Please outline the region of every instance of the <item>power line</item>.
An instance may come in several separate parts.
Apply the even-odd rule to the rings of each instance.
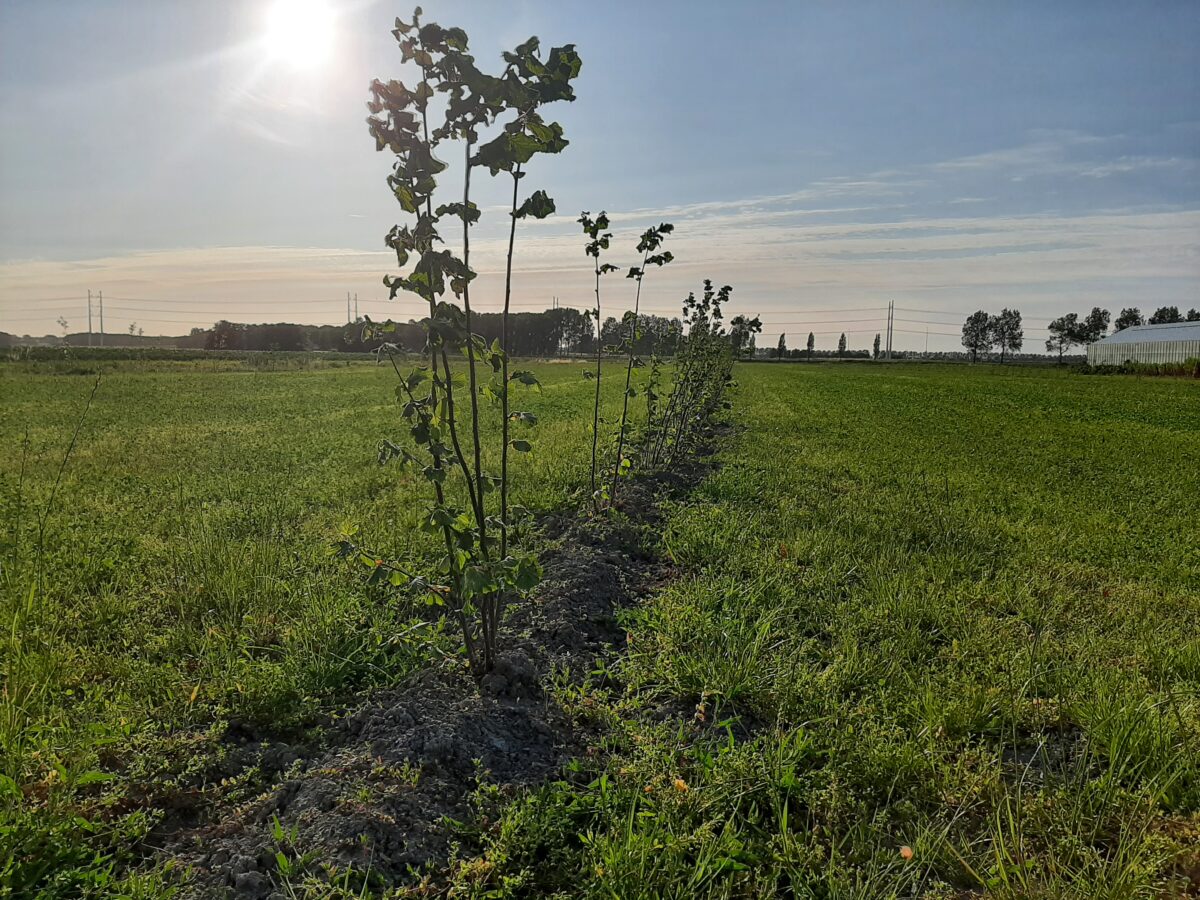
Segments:
[[[908,308],[897,306],[896,309],[908,312],[914,312],[961,318],[971,315],[971,313],[960,313],[952,311]],[[1038,321],[1053,321],[1053,318],[1021,315],[1023,319]]]

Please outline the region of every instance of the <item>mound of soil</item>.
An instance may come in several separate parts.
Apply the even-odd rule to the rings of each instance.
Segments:
[[[456,823],[470,819],[472,795],[482,783],[508,788],[535,784],[556,774],[594,738],[568,719],[541,687],[552,671],[578,677],[594,668],[596,658],[621,649],[625,639],[614,613],[652,592],[671,576],[670,568],[644,547],[639,531],[657,519],[660,499],[685,492],[703,476],[706,466],[702,462],[667,476],[637,480],[625,486],[621,505],[629,514],[607,518],[552,519],[542,523],[549,549],[542,555],[545,578],[533,596],[509,610],[501,643],[507,650],[494,671],[478,686],[456,660],[418,671],[403,686],[373,695],[368,703],[330,726],[319,751],[306,759],[299,748],[287,749],[277,783],[263,795],[239,807],[211,810],[205,820],[161,836],[166,845],[160,856],[191,872],[184,895],[265,897],[275,891],[280,843],[291,861],[298,855],[343,869],[349,865],[387,884],[415,880],[421,871],[446,859],[456,838]]]

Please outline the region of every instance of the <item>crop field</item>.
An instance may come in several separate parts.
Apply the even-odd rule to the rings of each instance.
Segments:
[[[716,453],[702,480],[646,518],[632,505],[608,514],[633,525],[645,552],[670,564],[671,577],[619,618],[627,636],[582,680],[547,679],[546,693],[595,740],[559,777],[509,791],[481,788],[438,889],[452,896],[740,897],[1027,896],[1117,897],[1183,895],[1200,889],[1200,388],[1187,380],[1084,377],[1063,369],[863,364],[740,365]],[[232,726],[260,737],[318,730],[322,717],[461,653],[450,627],[355,560],[334,559],[330,545],[352,525],[360,542],[418,569],[436,557],[436,539],[416,527],[428,503],[420,475],[377,464],[379,441],[402,432],[391,368],[345,361],[265,368],[230,359],[211,363],[10,364],[0,372],[0,434],[3,692],[0,696],[0,894],[167,896],[175,879],[145,841],[165,815],[181,806],[239,800],[264,789],[255,773],[223,771],[223,737]],[[592,390],[577,362],[528,365],[542,385],[513,401],[537,416],[532,453],[516,455],[515,501],[536,511],[587,515]],[[288,862],[269,874],[284,896],[343,896],[311,866]],[[605,370],[602,416],[619,415],[621,384]],[[345,896],[408,895],[366,880]]]

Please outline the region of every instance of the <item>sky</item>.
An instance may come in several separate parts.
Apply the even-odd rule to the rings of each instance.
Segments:
[[[576,220],[581,210],[610,212],[615,239],[611,262],[632,266],[638,233],[661,220],[674,223],[674,264],[646,276],[642,307],[666,315],[707,277],[734,286],[731,310],[763,318],[761,344],[802,346],[810,330],[829,348],[844,330],[852,347],[868,347],[895,302],[897,349],[958,350],[961,322],[975,309],[1019,308],[1025,317],[1026,350],[1040,351],[1050,318],[1090,309],[1200,305],[1200,2],[1016,2],[625,2],[449,0],[426,3],[426,19],[466,28],[478,63],[499,72],[501,52],[536,34],[545,47],[574,42],[584,62],[574,101],[545,108],[572,143],[560,156],[537,159],[522,186],[551,193],[559,213],[518,229],[514,309],[590,305],[591,269]],[[0,330],[25,335],[87,330],[87,290],[105,294],[105,330],[174,335],[218,320],[344,323],[348,292],[372,318],[419,316],[419,300],[387,301],[382,276],[397,269],[382,236],[405,217],[385,185],[392,157],[375,151],[364,120],[370,79],[409,78],[389,30],[410,6],[358,0],[280,0],[130,0],[126,2],[5,0],[0,5]],[[491,311],[502,304],[505,184],[479,177],[483,221],[473,234],[474,306]],[[611,275],[604,285],[606,310],[630,305],[633,283]],[[299,15],[300,34],[282,45],[279,23]],[[278,2],[299,4],[281,21]]]

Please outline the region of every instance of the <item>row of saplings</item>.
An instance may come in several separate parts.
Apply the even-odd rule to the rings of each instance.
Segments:
[[[396,369],[398,397],[412,443],[383,442],[380,458],[416,468],[426,480],[432,502],[421,524],[445,549],[435,573],[414,572],[375,549],[362,546],[350,530],[339,543],[340,553],[371,567],[370,579],[404,587],[444,606],[460,632],[471,671],[479,679],[496,665],[501,618],[508,603],[535,587],[542,574],[536,555],[514,545],[529,512],[510,503],[510,452],[529,452],[532,445],[513,430],[536,424],[535,415],[514,407],[513,386],[538,390],[538,380],[529,371],[510,369],[508,321],[517,223],[526,218],[544,218],[555,211],[554,201],[540,190],[520,196],[526,167],[538,154],[559,153],[567,144],[560,125],[541,118],[544,104],[575,98],[572,84],[582,65],[573,45],[552,48],[543,60],[536,37],[503,54],[504,70],[498,77],[482,72],[469,54],[464,30],[420,22],[420,7],[410,23],[397,19],[394,34],[404,59],[421,73],[411,87],[397,81],[372,82],[369,125],[378,150],[389,149],[397,156],[388,184],[410,221],[392,228],[386,239],[406,274],[384,277],[392,297],[405,290],[427,301],[425,362],[413,368],[401,367],[402,353],[387,337],[397,329],[393,322],[366,324],[367,337],[383,341],[378,352]],[[635,282],[634,309],[623,318],[625,340],[618,347],[598,347],[595,365],[583,374],[595,380],[591,458],[592,505],[597,514],[611,508],[627,475],[671,466],[692,450],[710,414],[722,404],[734,358],[722,325],[722,309],[732,289],[706,283],[700,298],[690,294],[682,306],[686,332],[670,336],[674,363],[668,377],[657,352],[647,364],[635,355],[641,287],[647,271],[670,263],[673,255],[661,247],[674,228],[664,223],[643,233],[637,246],[641,262],[626,273]],[[482,212],[471,199],[472,177],[483,171],[510,179],[512,187],[501,338],[489,344],[472,330],[470,235]],[[595,307],[588,313],[600,330],[602,277],[618,268],[602,260],[612,241],[606,214],[580,216],[595,275]],[[602,443],[600,414],[602,359],[606,352],[623,358],[624,392],[621,416]],[[500,416],[499,473],[484,470],[480,423],[488,415]],[[439,155],[461,159],[463,196],[443,202],[438,180],[449,167]],[[461,255],[444,248],[441,228],[461,228]],[[644,420],[635,430],[629,400],[644,397]],[[466,357],[466,396],[449,360]]]

